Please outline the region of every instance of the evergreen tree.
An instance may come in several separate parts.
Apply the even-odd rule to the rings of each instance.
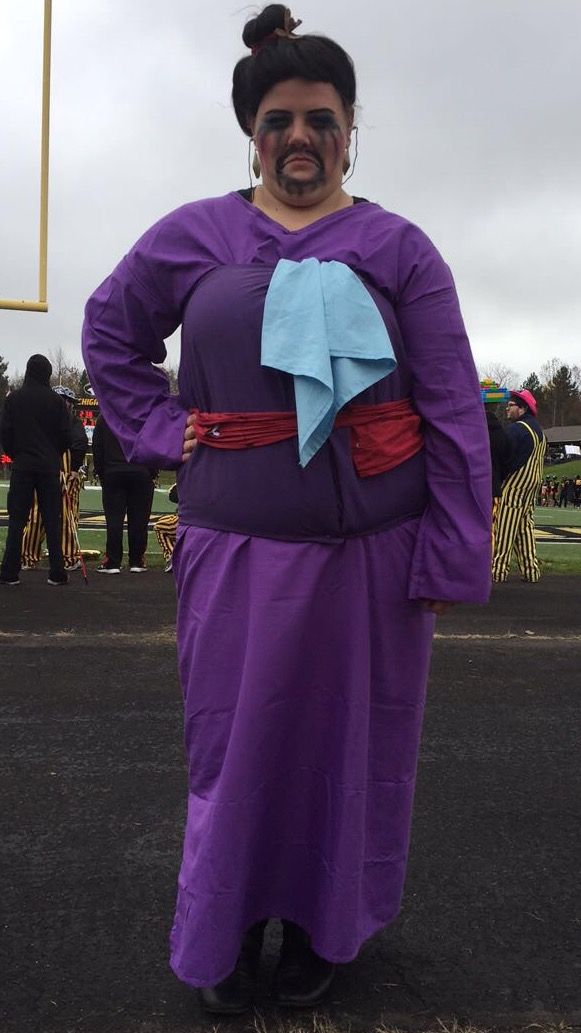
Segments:
[[[77,397],[83,397],[89,394],[93,394],[86,368],[83,367],[79,374],[78,380],[73,388]]]
[[[567,365],[561,364],[553,373],[544,388],[545,402],[545,407],[550,415],[552,426],[562,426],[574,424],[581,421],[581,399],[574,375]]]
[[[0,355],[0,410],[2,409],[6,396],[10,387],[9,379],[6,374],[7,374],[8,362]]]
[[[542,390],[541,382],[535,372],[531,372],[527,378],[521,383],[521,390],[529,390],[538,401],[537,395],[539,395]]]
[[[556,356],[541,365],[540,376],[534,371],[522,382],[521,389],[528,389],[535,397],[538,409],[537,416],[542,427],[577,425],[581,424],[581,370],[576,366],[569,367]]]
[[[552,426],[550,410],[547,403],[545,389],[538,375],[533,370],[521,384],[521,389],[530,391],[537,402],[537,417],[542,427]]]

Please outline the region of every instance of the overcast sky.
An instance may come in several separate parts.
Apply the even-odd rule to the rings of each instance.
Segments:
[[[570,364],[581,364],[581,73],[581,0],[369,0],[340,4],[326,0],[304,0],[292,13],[304,21],[299,31],[328,33],[353,56],[358,74],[359,158],[348,189],[416,222],[428,233],[452,267],[477,365],[502,362],[524,376],[555,355]],[[0,310],[0,355],[9,361],[9,375],[23,369],[29,354],[63,348],[72,362],[81,363],[79,341],[84,303],[138,236],[164,213],[188,201],[248,186],[247,141],[238,128],[229,100],[233,64],[243,54],[242,25],[259,7],[238,7],[226,0],[205,3],[189,0],[53,0],[48,315]],[[36,297],[42,0],[2,0],[3,20],[0,42],[0,297]],[[169,360],[179,362],[179,337],[168,343]]]

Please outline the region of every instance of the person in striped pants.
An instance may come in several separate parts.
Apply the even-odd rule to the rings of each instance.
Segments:
[[[54,389],[66,402],[71,421],[72,447],[64,452],[61,457],[61,540],[65,569],[70,571],[81,568],[78,535],[79,505],[81,486],[79,470],[84,460],[88,444],[87,438],[81,421],[74,415],[73,406],[75,399],[74,393],[70,389],[60,386]],[[45,532],[35,492],[32,508],[23,534],[21,560],[23,569],[33,569],[40,563]]]
[[[164,572],[168,573],[172,571],[172,559],[176,538],[178,522],[178,513],[173,514],[169,513],[161,516],[156,522],[153,527],[156,536],[164,557],[165,563]],[[178,504],[177,484],[174,484],[169,492],[169,500],[174,503]]]
[[[507,430],[510,452],[494,529],[494,549],[492,569],[492,577],[495,582],[507,581],[511,557],[514,550],[523,581],[534,583],[540,580],[540,569],[537,557],[534,530],[534,505],[543,474],[543,466],[547,443],[541,427],[536,418],[537,406],[534,396],[527,390],[511,391],[506,412],[510,424]]]

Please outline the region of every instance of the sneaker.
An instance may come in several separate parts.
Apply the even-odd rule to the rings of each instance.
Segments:
[[[20,581],[18,577],[14,578],[0,576],[0,584],[11,586],[19,585]]]
[[[97,572],[107,574],[120,574],[120,568],[112,565],[107,561],[97,566]]]
[[[68,582],[68,577],[66,573],[62,573],[64,574],[50,575],[47,579],[47,583],[52,586],[65,586]]]
[[[80,559],[68,566],[64,567],[68,572],[78,570],[82,568],[82,565]]]
[[[148,568],[144,566],[137,565],[133,565],[129,567],[129,571],[132,572],[145,572]]]
[[[164,573],[168,573],[172,572],[173,566],[173,565],[171,557],[166,563],[164,567]]]
[[[21,571],[28,571],[37,569],[37,564],[23,564],[21,567]]]

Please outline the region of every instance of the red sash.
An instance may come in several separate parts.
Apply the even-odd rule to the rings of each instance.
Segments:
[[[422,447],[421,419],[414,410],[410,398],[398,401],[366,405],[349,405],[339,412],[333,426],[337,428],[349,427],[351,431],[351,448],[353,460],[359,476],[364,477],[388,471],[415,455]],[[276,443],[296,436],[298,432],[296,412],[207,413],[194,409],[196,438],[199,444],[220,449],[244,449]]]

